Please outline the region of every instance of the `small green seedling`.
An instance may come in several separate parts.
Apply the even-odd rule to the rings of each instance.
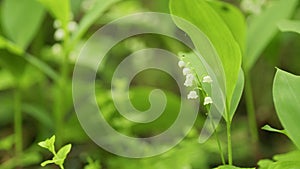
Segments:
[[[64,169],[64,167],[63,165],[66,158],[71,149],[72,145],[70,144],[66,145],[63,147],[56,153],[55,148],[55,136],[53,136],[49,139],[45,139],[47,140],[38,143],[38,145],[50,151],[54,156],[51,160],[44,161],[41,165],[43,167],[49,164],[53,163],[57,165],[62,169]]]
[[[88,164],[83,168],[86,169],[101,169],[101,166],[99,161],[97,160],[94,161],[92,158],[88,157],[87,160]]]

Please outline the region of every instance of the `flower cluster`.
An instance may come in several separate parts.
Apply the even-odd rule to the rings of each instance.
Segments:
[[[184,83],[184,86],[188,87],[192,87],[196,81],[195,75],[193,73],[192,69],[187,66],[189,65],[182,60],[181,59],[178,63],[178,66],[183,69],[182,70],[183,75],[187,78],[186,79]],[[191,90],[187,96],[188,99],[197,99],[199,97],[197,92],[196,90]],[[204,76],[202,80],[202,83],[212,83],[213,81],[211,77],[207,75],[208,76]],[[208,105],[213,103],[212,98],[208,96],[207,95],[204,99],[204,105]],[[200,81],[199,84],[201,85]]]
[[[55,20],[53,24],[53,26],[56,30],[54,34],[54,39],[57,41],[61,41],[65,38],[66,34],[66,31],[64,29],[62,24],[60,20]],[[77,22],[73,21],[70,21],[67,26],[68,31],[71,33],[75,32],[77,30],[78,26]],[[52,50],[53,54],[57,55],[62,52],[62,48],[61,44],[57,43],[52,46]]]
[[[60,41],[64,39],[66,31],[65,33],[65,31],[62,27],[62,25],[61,21],[57,20],[55,20],[53,24],[53,26],[56,30],[54,34],[54,36],[55,40]],[[69,32],[70,31],[72,33],[76,31],[78,26],[77,22],[73,21],[70,21],[67,26]]]

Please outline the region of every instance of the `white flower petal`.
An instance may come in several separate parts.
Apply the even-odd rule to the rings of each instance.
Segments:
[[[186,76],[186,75],[191,73],[191,70],[188,68],[184,68],[183,71],[183,75]]]
[[[211,77],[207,75],[208,76],[204,76],[202,82],[205,83],[212,83],[213,81]]]
[[[68,28],[70,32],[73,32],[77,30],[78,24],[74,21],[72,21],[68,23]]]
[[[213,102],[211,97],[205,97],[204,101],[204,105],[212,104]]]
[[[62,51],[62,46],[59,44],[58,43],[54,44],[51,48],[51,49],[53,53],[53,54],[57,55],[61,53]]]
[[[60,20],[55,20],[53,24],[53,26],[56,30],[57,29],[61,28],[62,24]]]
[[[187,97],[189,99],[197,99],[198,97],[198,95],[196,91],[190,91]]]
[[[63,29],[57,29],[55,32],[54,36],[55,40],[59,41],[63,39],[65,37],[65,33]]]
[[[185,65],[186,65],[184,61],[180,60],[178,63],[178,66],[181,68],[185,67]]]

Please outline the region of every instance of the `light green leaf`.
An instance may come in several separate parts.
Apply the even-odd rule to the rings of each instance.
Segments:
[[[274,162],[274,161],[267,159],[262,159],[264,160],[259,160],[258,164],[259,168],[260,169],[268,169]]]
[[[241,49],[243,55],[246,45],[246,24],[244,15],[241,12],[238,8],[227,3],[220,1],[208,1],[209,4],[211,4],[211,6],[219,15],[224,21],[230,30],[235,39],[238,43]]]
[[[260,55],[270,42],[276,34],[278,32],[277,23],[282,20],[291,17],[292,14],[297,6],[298,0],[280,0],[278,1],[272,1],[272,5],[260,14],[258,15],[254,15],[249,18],[249,25],[247,33],[247,39],[246,54],[243,58],[243,67],[245,72],[248,73]]]
[[[55,162],[55,164],[59,165],[63,165],[64,162],[68,154],[71,150],[72,145],[71,144],[67,144],[69,145],[66,145],[60,149],[57,153],[57,155],[55,155],[53,159]]]
[[[70,1],[68,0],[38,0],[39,2],[45,6],[45,7],[54,18],[60,21],[61,21],[63,28],[67,28],[68,23],[71,17],[70,16],[71,12],[70,5]]]
[[[233,166],[225,165],[224,166],[220,166],[214,169],[256,169],[254,168],[241,168]]]
[[[283,32],[295,32],[299,34],[300,34],[300,21],[285,20],[278,23],[278,25],[279,29]]]
[[[73,39],[76,41],[78,41],[87,31],[98,18],[112,5],[121,0],[102,0],[100,1],[96,1],[96,2],[93,8],[90,10],[88,12],[82,19],[79,24],[78,30],[74,33]]]
[[[229,117],[230,115],[230,120],[232,120],[236,110],[238,106],[243,92],[244,86],[244,73],[242,69],[240,69],[240,71],[237,83],[235,87],[235,88],[232,98],[230,108]]]
[[[300,155],[300,151],[294,151],[284,154],[279,154],[274,156],[273,159],[277,161],[296,161],[300,162],[300,157],[299,159]]]
[[[44,167],[49,164],[55,163],[55,161],[53,160],[48,160],[43,162],[42,161],[41,166]]]
[[[267,131],[280,133],[286,135],[287,135],[287,134],[285,130],[280,130],[270,127],[272,126],[266,125],[261,128],[262,129]]]
[[[300,162],[298,161],[279,161],[281,162],[276,162],[270,165],[268,169],[300,169]]]
[[[296,76],[287,72],[277,69],[277,71],[274,79],[273,88],[273,97],[276,110],[278,116],[283,126],[290,138],[299,149],[300,147],[300,137],[299,132],[300,128],[299,124],[300,114],[300,76]]]
[[[209,41],[205,40],[205,38],[201,38],[199,34],[195,34],[195,30],[194,32],[193,29],[174,19],[177,26],[186,32],[191,38],[196,48],[203,56],[207,61],[210,66],[217,66],[218,68],[214,69],[214,71],[220,73],[224,72],[226,81],[225,80],[227,104],[230,104],[235,87],[238,79],[238,75],[240,70],[242,57],[240,47],[230,29],[231,28],[227,26],[227,22],[229,25],[229,20],[224,20],[219,13],[211,5],[204,0],[171,0],[170,5],[171,13],[176,16],[178,16],[185,19],[193,24],[203,32],[207,37]],[[209,45],[213,45],[213,46],[218,53],[214,53],[214,48],[213,50],[211,46],[209,50],[206,50]],[[218,80],[222,83],[223,78]],[[225,13],[221,15],[225,17]],[[221,64],[217,62],[220,60]],[[224,12],[230,12],[229,10]],[[232,15],[226,15],[233,17]],[[231,105],[227,105],[228,107]],[[212,62],[208,61],[211,60]]]
[[[300,158],[299,160],[300,155],[300,151],[291,151],[293,152],[288,152],[290,153],[276,155],[273,157],[274,161],[266,159],[260,160],[258,163],[259,169],[299,169],[300,167]]]
[[[36,0],[28,0],[24,1],[16,0],[4,0],[1,7],[1,11],[2,13],[1,18],[3,30],[6,35],[10,39],[23,49],[26,49],[36,34],[38,30],[41,25],[45,14],[44,9]]]
[[[56,154],[55,151],[55,144],[54,146],[55,142],[55,136],[53,136],[49,139],[45,139],[47,140],[38,143],[38,145],[42,147],[47,149],[54,154]]]

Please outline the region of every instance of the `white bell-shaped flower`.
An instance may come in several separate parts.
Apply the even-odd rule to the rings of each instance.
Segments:
[[[204,76],[202,80],[203,83],[212,83],[213,81],[211,77],[207,75],[208,76]]]
[[[58,41],[62,40],[65,36],[65,31],[62,29],[57,29],[54,34],[55,41],[56,40]]]
[[[186,78],[184,85],[187,87],[189,87],[193,86],[193,82],[195,78],[193,74],[188,74],[187,73]]]
[[[184,61],[180,60],[178,63],[178,66],[181,68],[185,67],[186,65]]]
[[[197,99],[198,97],[198,95],[196,91],[190,91],[187,97],[189,99]]]
[[[204,101],[204,105],[212,104],[213,102],[211,97],[205,97]]]
[[[184,68],[183,71],[183,75],[185,76],[191,73],[191,72],[190,68]]]

